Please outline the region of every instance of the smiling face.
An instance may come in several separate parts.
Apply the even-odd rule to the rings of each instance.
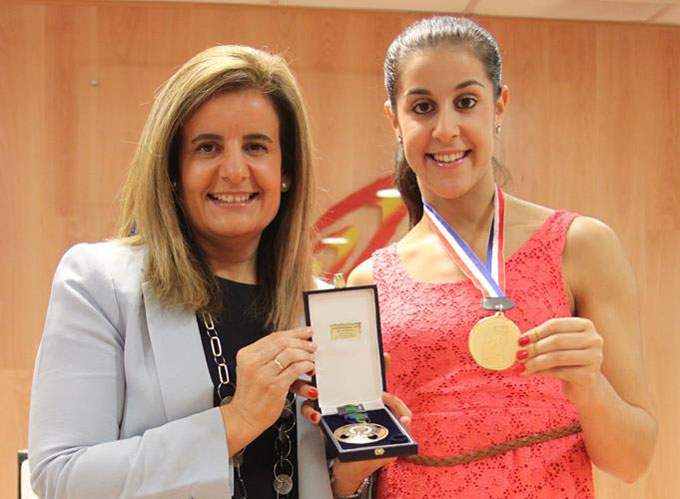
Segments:
[[[202,248],[219,248],[234,242],[257,243],[263,230],[276,216],[281,201],[282,157],[279,136],[279,119],[272,101],[257,90],[247,89],[219,94],[202,104],[185,123],[181,131],[180,166],[181,187],[180,194],[184,210]]]
[[[396,133],[402,136],[405,159],[416,174],[421,192],[428,202],[436,206],[439,199],[455,199],[469,191],[483,179],[493,181],[491,166],[494,128],[501,120],[507,100],[507,89],[503,89],[499,98],[494,95],[493,85],[486,74],[483,64],[470,50],[460,47],[447,47],[418,51],[403,61],[400,73],[398,90],[396,94],[396,115],[387,103],[386,110]]]

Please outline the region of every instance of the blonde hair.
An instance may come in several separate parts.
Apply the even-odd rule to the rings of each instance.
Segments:
[[[222,45],[204,50],[183,65],[164,85],[156,96],[136,150],[122,194],[122,209],[117,237],[131,245],[146,245],[148,250],[145,277],[150,283],[159,301],[165,306],[179,306],[194,310],[218,311],[221,307],[220,289],[194,236],[190,221],[186,219],[177,192],[179,177],[179,150],[182,125],[205,101],[220,93],[249,89],[260,91],[271,99],[279,117],[282,155],[282,174],[289,178],[290,189],[282,194],[279,210],[273,221],[264,229],[257,251],[257,281],[262,291],[262,304],[267,313],[268,325],[275,329],[291,328],[296,324],[302,311],[302,290],[312,288],[312,280],[309,229],[313,189],[313,174],[311,160],[311,143],[307,116],[296,80],[281,57],[245,46]]]

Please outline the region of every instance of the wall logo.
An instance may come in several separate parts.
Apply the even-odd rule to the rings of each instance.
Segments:
[[[393,186],[391,177],[387,176],[379,179],[347,196],[327,210],[316,222],[313,227],[315,268],[316,274],[330,282],[334,274],[342,273],[346,276],[360,263],[371,256],[374,251],[386,245],[394,235],[399,225],[407,214],[407,210],[398,192]],[[380,218],[377,227],[369,237],[368,243],[362,249],[358,247],[363,235],[370,232],[371,228],[352,225],[342,225],[342,219],[362,207],[374,207],[380,210]]]

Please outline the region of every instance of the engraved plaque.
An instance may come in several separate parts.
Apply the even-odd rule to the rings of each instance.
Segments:
[[[331,338],[334,340],[339,339],[343,339],[358,338],[361,334],[361,322],[353,322],[351,323],[343,323],[331,324],[330,328]]]

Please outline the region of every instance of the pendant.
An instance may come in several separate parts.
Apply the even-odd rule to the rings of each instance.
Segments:
[[[493,315],[485,318],[476,323],[469,334],[468,343],[471,356],[480,367],[491,370],[500,371],[507,369],[516,362],[516,353],[518,349],[518,339],[521,333],[516,324],[505,316],[501,311]]]
[[[383,426],[375,423],[364,422],[345,425],[335,430],[334,435],[338,440],[344,443],[355,444],[364,444],[376,442],[385,439],[390,432]]]
[[[291,476],[283,474],[279,474],[274,477],[273,487],[277,494],[285,495],[291,492],[293,488],[293,481]]]

